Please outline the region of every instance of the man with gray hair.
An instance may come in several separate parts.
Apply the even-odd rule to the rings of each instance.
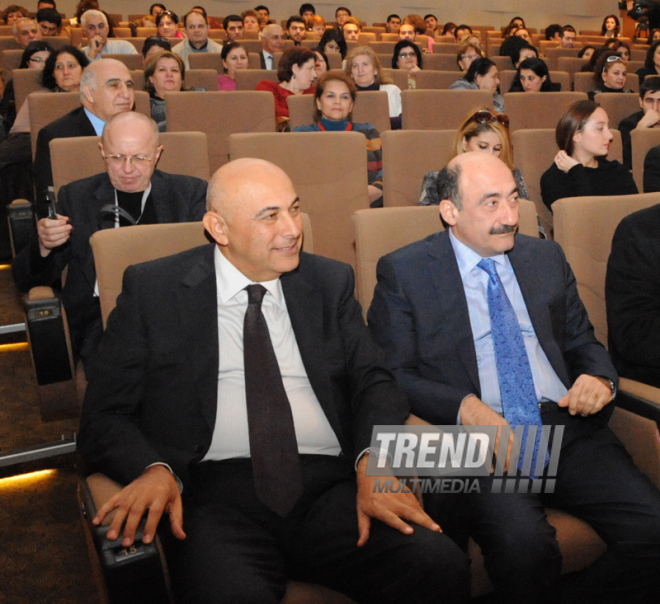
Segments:
[[[156,124],[152,119],[140,113],[125,111],[108,118],[99,147],[107,171],[63,186],[58,193],[57,219],[41,218],[37,225],[37,236],[15,259],[12,267],[14,279],[19,289],[26,290],[38,285],[51,285],[60,278],[64,266],[69,266],[66,283],[62,291],[62,300],[66,309],[73,354],[87,365],[96,349],[102,333],[100,308],[95,291],[96,274],[89,239],[97,230],[131,225],[199,221],[205,212],[206,182],[198,178],[165,173],[155,169],[163,149]]]
[[[274,24],[269,24],[262,30],[262,49],[260,56],[261,69],[275,69],[274,53],[279,52],[283,52],[284,46],[284,33],[281,26]]]
[[[85,136],[100,136],[103,132],[104,125],[111,117],[118,113],[132,110],[134,102],[133,80],[127,67],[122,63],[114,59],[106,59],[87,65],[82,75],[80,88],[81,106],[42,128],[38,134],[34,168],[37,197],[37,212],[41,218],[46,215],[45,198],[48,187],[53,184],[49,143],[55,138]]]
[[[84,33],[88,40],[88,46],[84,47],[82,50],[91,61],[101,58],[106,54],[138,54],[137,50],[134,45],[126,40],[116,39],[108,40],[108,34],[109,30],[107,18],[103,12],[93,9],[84,12],[81,18],[81,25]]]
[[[41,40],[42,36],[37,23],[34,19],[28,18],[20,18],[13,23],[12,29],[15,41],[24,49],[27,47],[30,42],[34,41]]]

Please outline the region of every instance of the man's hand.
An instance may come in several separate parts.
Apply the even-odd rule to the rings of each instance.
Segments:
[[[557,404],[561,407],[568,407],[569,413],[573,415],[579,414],[584,417],[598,412],[604,407],[611,402],[612,396],[609,381],[601,377],[591,376],[582,373],[577,379],[569,391]]]
[[[472,395],[465,398],[462,403],[459,411],[461,424],[466,425],[481,425],[498,426],[494,449],[496,455],[499,450],[499,444],[502,426],[509,426],[508,421],[475,396]],[[508,472],[510,456],[514,442],[514,432],[510,429],[506,458],[504,464],[504,471]]]
[[[441,532],[440,526],[433,521],[423,510],[415,495],[410,491],[396,493],[374,492],[374,483],[376,478],[381,480],[395,477],[372,477],[366,475],[368,453],[359,462],[357,470],[357,484],[358,488],[357,501],[358,526],[359,534],[358,547],[363,546],[369,538],[371,522],[371,518],[375,518],[406,534],[413,534],[413,529],[404,519],[425,527],[433,531]]]
[[[92,60],[96,58],[103,48],[105,44],[103,36],[97,35],[89,40],[89,46],[88,57]]]
[[[108,513],[115,509],[115,514],[107,534],[109,540],[117,540],[124,522],[126,522],[123,534],[122,547],[128,547],[133,544],[137,528],[145,511],[149,510],[142,541],[147,544],[154,539],[158,523],[164,511],[169,512],[171,529],[174,536],[182,541],[186,536],[182,527],[183,523],[182,502],[178,486],[171,472],[164,465],[156,465],[148,468],[137,478],[104,504],[98,511],[93,521],[93,525],[99,525]]]
[[[656,127],[660,121],[660,113],[652,109],[649,109],[638,123],[635,129],[644,129]]]
[[[45,257],[49,255],[51,250],[62,245],[67,242],[73,229],[72,225],[69,224],[69,217],[58,215],[57,219],[42,218],[37,222],[37,229],[41,256]]]

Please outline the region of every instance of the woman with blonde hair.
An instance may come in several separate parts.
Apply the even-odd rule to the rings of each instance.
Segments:
[[[524,180],[520,171],[513,163],[513,152],[508,129],[509,119],[506,115],[493,112],[487,108],[481,108],[472,112],[466,117],[457,130],[453,143],[451,159],[462,153],[475,151],[489,153],[498,157],[511,169],[518,189],[520,198],[527,199],[529,195]],[[436,183],[438,172],[430,172],[425,175],[419,205],[438,205],[441,200],[438,197]]]
[[[390,78],[384,74],[380,61],[373,49],[367,46],[361,46],[353,49],[347,54],[345,64],[345,72],[354,82],[358,91],[382,90],[388,94],[389,114],[392,129],[400,129],[402,108],[401,99],[401,90],[393,84]]]

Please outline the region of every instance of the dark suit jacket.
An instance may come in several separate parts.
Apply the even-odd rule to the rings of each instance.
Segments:
[[[624,165],[628,170],[632,170],[631,132],[635,129],[640,121],[644,117],[644,112],[641,110],[625,118],[619,123],[618,128],[620,132],[622,140],[623,160]]]
[[[373,336],[384,350],[389,364],[410,400],[412,412],[435,424],[455,424],[461,402],[469,394],[481,395],[476,355],[465,294],[455,255],[447,232],[442,232],[405,247],[380,259],[377,270],[378,282],[368,317]],[[605,349],[594,337],[593,330],[577,292],[575,278],[559,246],[553,242],[517,235],[514,249],[508,253],[539,342],[558,376],[568,389],[581,373],[605,377],[616,381],[616,373]],[[604,421],[611,413],[612,405],[608,405],[599,415]]]
[[[126,484],[136,478],[150,463],[167,462],[186,485],[189,465],[202,459],[210,445],[216,416],[219,355],[216,278],[213,257],[214,245],[208,245],[159,260],[130,267],[125,273],[122,293],[111,316],[95,361],[82,412],[79,447],[89,465]],[[401,424],[408,415],[408,404],[402,392],[395,385],[392,374],[384,368],[382,354],[370,338],[354,295],[354,276],[348,265],[302,252],[299,268],[280,277],[295,336],[310,383],[346,455],[352,456],[369,446],[373,424]]]
[[[656,192],[660,191],[660,146],[656,146],[649,150],[644,160],[643,183],[643,188],[645,193]]]
[[[266,63],[263,49],[259,54],[260,60],[260,68],[263,69],[269,69]],[[276,68],[275,64],[273,67]]]
[[[622,220],[615,232],[607,268],[606,287],[606,298],[610,354],[617,369],[622,376],[660,387],[660,204],[634,213]]]
[[[100,314],[93,294],[96,277],[93,256],[89,241],[92,234],[98,230],[97,214],[103,205],[115,203],[115,191],[106,172],[62,186],[59,192],[58,213],[69,217],[74,228],[68,243],[54,250],[45,260],[40,257],[37,238],[16,256],[12,265],[13,277],[19,289],[25,291],[37,285],[51,285],[58,280],[65,266],[69,266],[65,287],[62,292],[62,298],[66,311],[74,352],[86,360],[97,347],[100,330]],[[155,170],[151,180],[152,188],[151,194],[158,223],[200,221],[205,212],[206,182],[197,178],[181,175],[172,175]]]
[[[47,187],[53,185],[53,180],[49,145],[50,141],[56,138],[61,138],[85,136],[96,136],[96,132],[81,106],[42,128],[38,134],[34,166],[34,177],[35,181],[38,217],[43,217],[47,215],[44,204]]]

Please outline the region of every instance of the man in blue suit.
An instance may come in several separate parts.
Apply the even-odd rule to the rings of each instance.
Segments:
[[[506,387],[513,378],[501,370],[499,362],[521,354],[530,375],[528,401],[537,418],[536,424],[565,426],[555,489],[553,494],[491,493],[492,477],[481,479],[481,493],[427,497],[427,508],[449,534],[462,541],[470,533],[481,546],[487,569],[500,599],[509,602],[541,602],[557,600],[561,557],[553,529],[546,521],[544,505],[563,509],[589,522],[609,546],[606,553],[566,588],[572,601],[646,602],[657,586],[660,566],[660,493],[637,468],[607,425],[618,378],[605,349],[597,340],[577,292],[575,279],[560,247],[556,243],[518,235],[518,192],[511,172],[498,158],[478,152],[459,155],[438,175],[440,214],[448,229],[383,257],[378,264],[378,282],[369,315],[370,326],[400,384],[409,396],[412,412],[433,424],[508,425],[509,399]],[[494,304],[493,279],[504,291],[520,345],[503,351],[493,333],[497,333],[504,306]],[[485,267],[496,269],[496,279]]]

